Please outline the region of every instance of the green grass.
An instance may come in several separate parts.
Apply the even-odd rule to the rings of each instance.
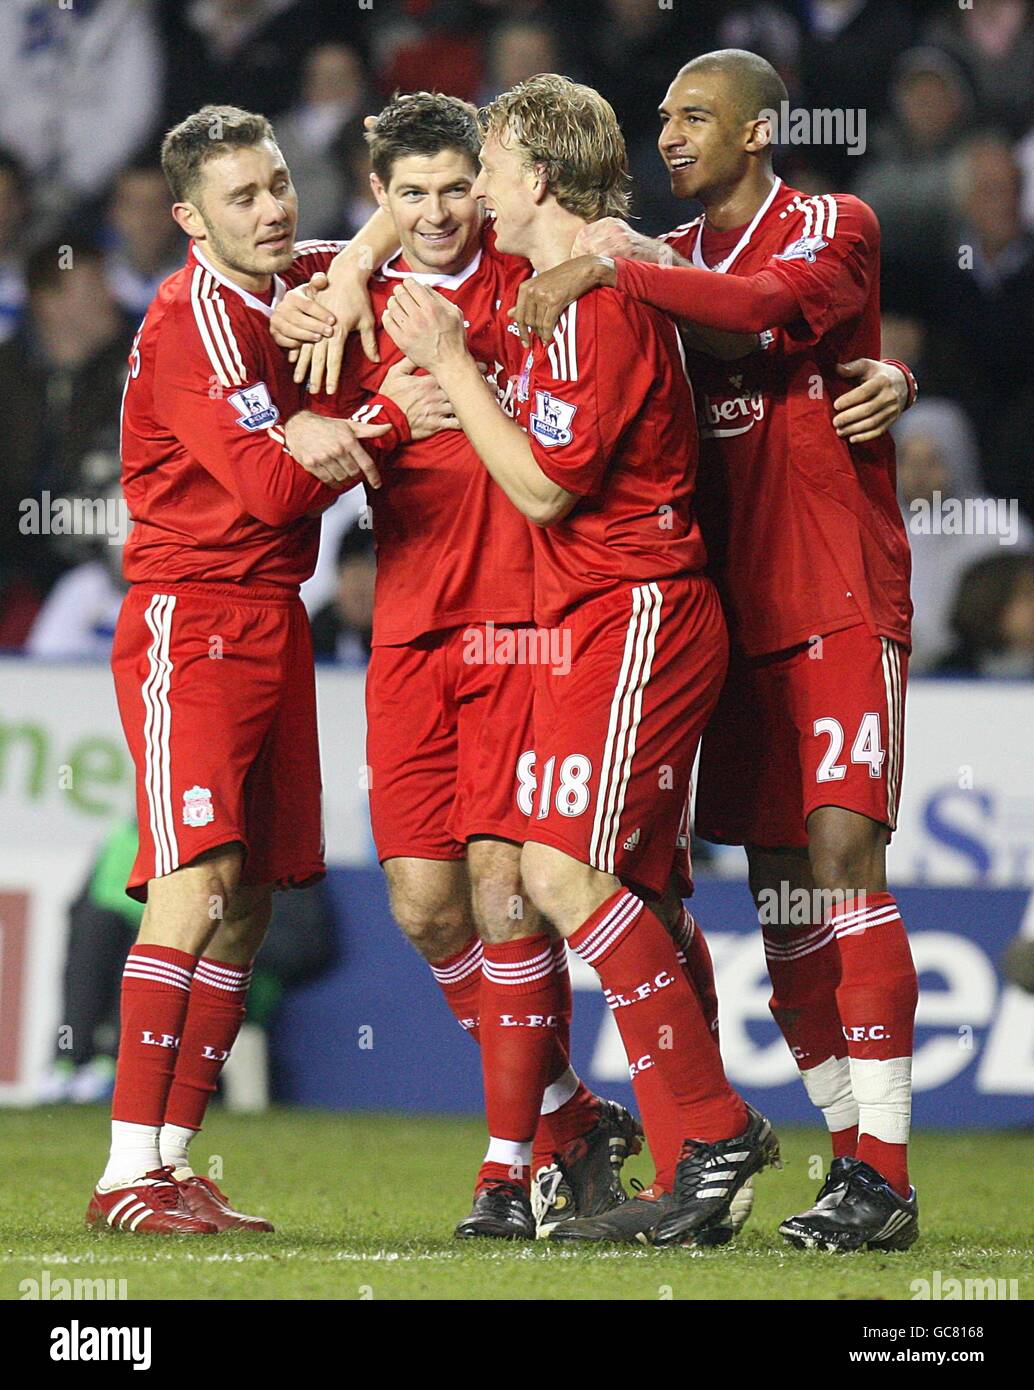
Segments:
[[[126,1279],[129,1299],[760,1299],[910,1299],[912,1279],[933,1277],[1017,1279],[1021,1300],[1034,1295],[1034,1220],[1029,1187],[1034,1158],[1034,1137],[1028,1134],[918,1134],[912,1173],[920,1193],[924,1235],[912,1252],[895,1256],[867,1253],[849,1258],[792,1251],[774,1232],[780,1218],[809,1204],[818,1185],[808,1171],[811,1155],[825,1155],[825,1141],[817,1131],[781,1131],[785,1169],[760,1175],[754,1216],[735,1245],[707,1253],[610,1247],[573,1252],[543,1244],[456,1243],[451,1227],[468,1210],[472,1177],[485,1140],[479,1121],[415,1116],[339,1115],[279,1109],[259,1118],[214,1112],[193,1150],[196,1169],[206,1171],[210,1155],[222,1157],[221,1185],[242,1209],[268,1215],[278,1227],[275,1236],[147,1237],[85,1231],[81,1219],[105,1152],[106,1118],[99,1108],[55,1108],[4,1113],[0,1126],[0,1299],[18,1299],[23,1279]],[[626,1167],[626,1175],[649,1180],[649,1164],[642,1156]]]

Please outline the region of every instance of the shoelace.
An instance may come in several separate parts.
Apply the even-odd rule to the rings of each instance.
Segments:
[[[172,1167],[163,1167],[147,1173],[145,1177],[151,1180],[147,1187],[147,1201],[153,1206],[169,1210],[179,1206],[179,1194],[176,1185],[171,1179]]]
[[[487,1193],[492,1197],[504,1198],[512,1200],[516,1198],[522,1198],[526,1195],[521,1185],[506,1179],[496,1178],[489,1178],[481,1185],[480,1193]]]
[[[553,1170],[548,1172],[546,1178],[540,1183],[540,1194],[543,1204],[547,1207],[553,1204],[557,1193],[564,1180],[565,1175],[558,1161]]]

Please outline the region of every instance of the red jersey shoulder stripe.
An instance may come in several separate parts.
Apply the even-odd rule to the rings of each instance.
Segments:
[[[824,194],[805,198],[797,196],[790,201],[780,216],[784,218],[794,213],[802,213],[804,217],[803,228],[800,234],[803,238],[816,237],[824,237],[828,240],[832,239],[837,231],[838,211],[835,195]]]
[[[241,386],[246,383],[246,372],[226,307],[213,276],[201,266],[196,266],[191,279],[191,304],[199,334],[217,378],[224,387]]]
[[[573,381],[578,380],[577,335],[577,317],[578,301],[575,301],[559,319],[547,351],[553,378],[558,381],[566,380]]]

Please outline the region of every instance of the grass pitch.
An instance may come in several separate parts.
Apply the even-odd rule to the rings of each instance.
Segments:
[[[0,1299],[25,1298],[24,1280],[124,1279],[129,1300],[194,1299],[528,1299],[571,1300],[629,1299],[911,1299],[914,1279],[1014,1279],[1020,1300],[1034,1295],[1034,1220],[1030,1184],[1034,1161],[1034,1134],[918,1134],[912,1174],[919,1191],[923,1237],[907,1254],[841,1256],[795,1252],[775,1232],[779,1220],[813,1201],[828,1150],[819,1130],[781,1130],[784,1170],[760,1174],[753,1217],[736,1244],[714,1251],[666,1251],[610,1246],[574,1252],[547,1244],[456,1243],[452,1225],[469,1210],[472,1180],[485,1140],[479,1120],[415,1116],[345,1115],[278,1109],[258,1118],[214,1112],[192,1149],[196,1171],[210,1171],[239,1208],[268,1216],[278,1228],[273,1236],[161,1237],[86,1232],[82,1222],[91,1187],[105,1161],[107,1119],[100,1107],[7,1111],[0,1120]],[[624,1172],[648,1182],[650,1163],[641,1155]]]

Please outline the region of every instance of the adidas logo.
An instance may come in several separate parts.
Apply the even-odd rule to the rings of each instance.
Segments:
[[[624,841],[623,848],[627,851],[632,851],[638,846],[640,839],[640,829],[636,828],[632,834]]]

